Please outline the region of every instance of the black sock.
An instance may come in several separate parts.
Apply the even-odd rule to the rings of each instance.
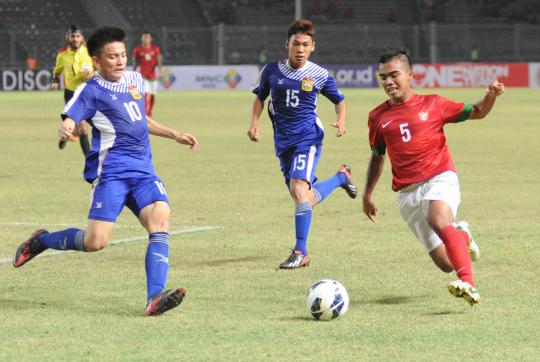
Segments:
[[[86,155],[90,152],[90,148],[89,144],[88,135],[84,134],[79,136],[80,140],[80,144],[83,154]]]

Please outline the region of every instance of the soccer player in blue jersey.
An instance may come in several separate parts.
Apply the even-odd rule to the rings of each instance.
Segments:
[[[164,290],[168,273],[169,237],[169,224],[170,212],[167,195],[163,183],[156,175],[152,162],[149,134],[172,139],[193,149],[199,145],[194,136],[171,129],[159,124],[145,115],[144,83],[140,73],[125,71],[127,56],[125,45],[125,33],[121,28],[103,27],[96,30],[88,39],[88,49],[97,70],[95,77],[77,88],[73,97],[66,105],[62,113],[62,121],[59,127],[59,137],[66,140],[72,133],[76,125],[86,119],[92,127],[92,149],[86,158],[84,178],[93,185],[87,230],[72,228],[50,233],[45,230],[38,230],[17,249],[13,263],[15,267],[20,267],[46,249],[73,250],[92,252],[101,250],[108,244],[116,219],[124,206],[128,207],[138,218],[149,234],[149,242],[145,260],[147,279],[147,315],[158,315],[180,304],[185,294],[185,288]]]
[[[357,196],[357,188],[351,180],[350,167],[343,164],[334,176],[324,181],[316,183],[316,167],[321,154],[324,132],[322,124],[316,113],[317,96],[320,92],[335,105],[338,120],[331,125],[337,129],[337,138],[345,134],[345,124],[346,108],[343,94],[337,88],[333,79],[327,70],[307,60],[315,48],[315,28],[310,20],[297,20],[289,27],[286,45],[288,51],[288,59],[266,64],[261,72],[259,82],[252,92],[257,94],[253,104],[251,122],[247,135],[252,141],[259,142],[259,120],[266,98],[270,95],[271,99],[268,105],[268,112],[273,125],[276,154],[279,159],[282,172],[295,205],[296,244],[288,258],[278,266],[282,269],[293,269],[309,266],[310,260],[307,251],[307,240],[312,218],[312,208],[323,201],[336,187],[342,187],[352,199]]]

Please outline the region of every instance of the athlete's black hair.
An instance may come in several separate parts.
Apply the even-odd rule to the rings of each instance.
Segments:
[[[410,69],[412,69],[412,65],[413,65],[408,49],[404,48],[385,48],[385,53],[382,54],[379,59],[379,64],[383,64],[396,57],[401,60],[405,60],[408,64]]]
[[[315,37],[315,28],[313,24],[310,20],[304,19],[301,19],[294,21],[290,26],[288,30],[288,35],[287,39],[289,40],[292,35],[299,33],[309,35],[313,40]]]
[[[106,45],[113,42],[125,42],[126,36],[125,31],[121,29],[116,27],[111,27],[105,26],[97,29],[88,37],[87,45],[90,56],[98,56],[102,48]]]
[[[77,25],[73,24],[70,24],[66,30],[66,36],[68,36],[75,33],[82,33],[82,31]]]

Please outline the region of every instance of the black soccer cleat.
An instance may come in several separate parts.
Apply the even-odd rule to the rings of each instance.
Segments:
[[[349,197],[353,199],[357,197],[358,188],[357,187],[353,182],[351,176],[351,167],[343,163],[338,170],[338,173],[341,172],[345,174],[346,178],[346,183],[342,184],[341,187],[345,190]]]
[[[67,142],[68,141],[63,139],[58,142],[58,147],[60,150],[64,149],[67,143]]]
[[[40,243],[37,238],[41,235],[49,232],[43,229],[39,229],[32,234],[29,239],[22,243],[18,248],[15,254],[13,261],[13,266],[16,268],[20,267],[42,252],[48,248],[42,247]]]
[[[185,296],[186,292],[186,288],[180,288],[173,290],[174,289],[169,289],[158,294],[151,299],[148,303],[146,309],[146,316],[157,316],[162,314],[169,310],[174,308],[178,306],[183,300]]]
[[[310,257],[307,255],[303,255],[300,251],[296,250],[292,250],[292,251],[288,258],[278,266],[281,269],[295,269],[309,266],[310,262]]]

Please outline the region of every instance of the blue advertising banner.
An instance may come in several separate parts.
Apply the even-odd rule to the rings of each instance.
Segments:
[[[325,68],[329,70],[336,83],[337,87],[342,88],[372,88],[378,86],[376,75],[378,68],[374,65],[324,65]]]

